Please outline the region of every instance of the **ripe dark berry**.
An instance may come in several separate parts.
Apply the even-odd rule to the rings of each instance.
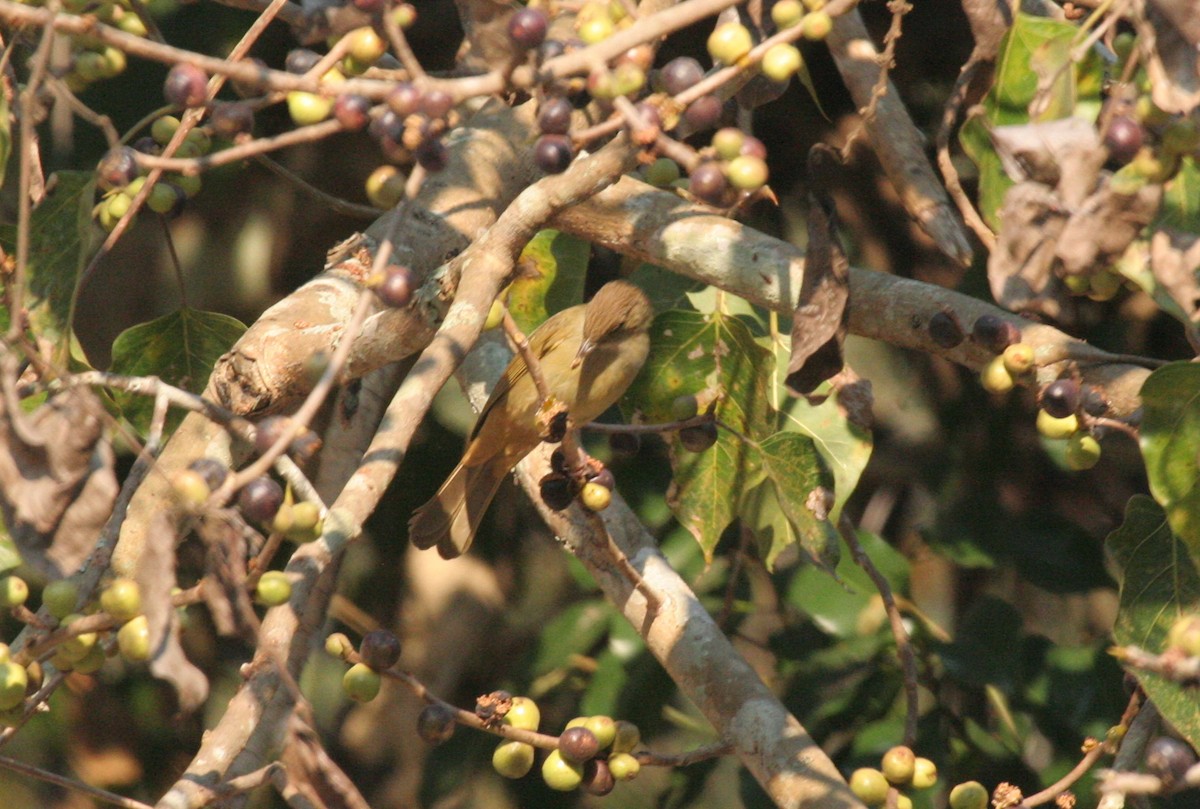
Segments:
[[[246,484],[239,494],[238,506],[245,518],[253,523],[267,523],[271,521],[282,505],[284,497],[283,490],[277,482],[266,476],[255,479]]]
[[[202,105],[206,101],[208,77],[204,71],[196,65],[188,63],[180,63],[173,66],[167,75],[164,85],[164,96],[168,104],[181,107],[194,107]]]
[[[421,106],[422,93],[416,86],[407,82],[400,82],[388,95],[385,100],[390,109],[403,118],[418,111]]]
[[[1140,123],[1130,116],[1116,115],[1110,121],[1104,139],[1104,145],[1108,148],[1110,159],[1115,162],[1122,165],[1128,163],[1139,151],[1142,147],[1144,142],[1144,131]]]
[[[1048,385],[1041,391],[1039,404],[1044,411],[1056,418],[1065,418],[1075,414],[1080,405],[1082,396],[1080,383],[1074,379],[1064,378],[1056,381]]]
[[[399,115],[389,108],[369,120],[368,131],[371,136],[382,143],[399,143],[404,135],[405,127],[403,117]]]
[[[138,169],[134,150],[127,146],[121,146],[108,151],[98,164],[97,171],[97,183],[102,190],[110,190],[118,188],[124,188],[138,176]]]
[[[599,751],[599,743],[594,733],[586,728],[577,726],[564,731],[559,738],[559,750],[564,758],[577,762],[584,762],[593,759]]]
[[[1094,417],[1099,417],[1103,416],[1108,412],[1109,404],[1103,393],[1098,388],[1089,385],[1084,388],[1082,395],[1082,406],[1085,413]]]
[[[417,725],[417,731],[420,738],[428,744],[434,746],[442,744],[453,736],[456,725],[456,720],[453,711],[445,705],[434,703],[425,707],[418,716]]]
[[[545,39],[548,27],[548,19],[544,12],[538,9],[526,7],[518,10],[510,17],[508,25],[508,32],[514,44],[523,49],[528,50],[538,47]]]
[[[398,662],[401,652],[400,642],[394,634],[386,630],[379,629],[369,632],[361,639],[359,650],[359,655],[363,662],[375,670],[385,670],[390,668]]]
[[[682,56],[671,60],[660,70],[659,81],[664,91],[672,95],[676,95],[690,88],[696,84],[704,77],[705,71],[699,62],[692,57]]]
[[[391,265],[385,270],[383,279],[375,288],[375,292],[384,304],[393,307],[404,307],[411,298],[413,287],[412,271],[408,267],[400,265]]]
[[[231,80],[230,84],[235,93],[241,98],[248,98],[260,95],[262,91],[262,82],[251,82],[235,80]],[[258,68],[261,75],[266,75],[266,71],[269,69],[266,63],[261,59],[253,57],[242,61],[244,61],[251,64]]]
[[[135,140],[131,145],[135,151],[143,154],[160,155],[162,150],[161,146],[152,136],[144,136]]]
[[[683,118],[695,131],[705,131],[714,127],[720,121],[723,105],[719,98],[710,94],[701,97],[692,102],[684,113]]]
[[[718,436],[717,426],[709,422],[685,428],[679,431],[679,439],[684,448],[691,452],[697,453],[705,451],[716,443]]]
[[[254,444],[256,453],[263,456],[282,436],[289,428],[290,420],[283,416],[270,416],[257,423]]]
[[[939,311],[932,316],[928,323],[928,328],[931,338],[936,345],[948,349],[956,347],[964,341],[965,336],[957,318],[951,311]]]
[[[368,124],[369,120],[370,101],[363,96],[352,94],[342,94],[336,99],[333,112],[335,118],[348,130],[360,130]]]
[[[582,788],[591,795],[604,796],[612,792],[615,786],[615,781],[606,761],[598,759],[593,759],[585,764]]]
[[[759,139],[750,135],[746,135],[743,139],[739,151],[739,155],[744,156],[757,158],[763,160],[767,159],[767,150],[765,144]]]
[[[993,314],[983,314],[974,323],[971,335],[973,341],[994,353],[1002,353],[1007,347],[1020,341],[1020,333],[1016,326]]]
[[[1197,762],[1196,754],[1189,745],[1175,738],[1163,736],[1155,739],[1148,745],[1145,756],[1146,768],[1161,779],[1169,786],[1181,782],[1188,769]]]
[[[322,439],[313,431],[305,429],[292,439],[287,448],[287,452],[299,465],[304,466],[315,456],[322,446]]]
[[[535,162],[539,169],[548,174],[555,174],[563,172],[570,164],[573,157],[573,152],[570,139],[562,135],[542,135],[535,144]]]
[[[250,104],[238,102],[223,102],[214,105],[209,122],[215,136],[230,140],[241,134],[251,132],[254,125],[254,110]]]
[[[572,115],[574,108],[567,99],[560,97],[554,97],[544,100],[539,108],[538,121],[538,127],[543,134],[566,135],[570,128]]]
[[[431,90],[422,94],[418,109],[431,119],[443,118],[454,108],[454,98],[447,92],[440,90]]]
[[[414,155],[417,161],[427,172],[436,173],[445,169],[448,164],[450,156],[448,149],[440,139],[425,140],[415,151]]]
[[[308,49],[299,48],[289,51],[285,59],[285,69],[290,73],[303,75],[313,68],[320,60],[320,55],[314,51]]]
[[[552,474],[544,476],[539,483],[540,496],[549,508],[556,511],[561,511],[569,506],[573,498],[573,487],[569,478],[559,474]]]
[[[200,458],[190,463],[188,469],[196,472],[204,479],[211,491],[215,490],[223,484],[228,474],[228,468],[220,461],[210,458]]]
[[[689,177],[689,191],[700,200],[715,205],[719,205],[723,202],[728,186],[724,173],[719,164],[711,161],[701,164],[693,169]]]
[[[567,475],[567,471],[565,453],[561,447],[553,451],[550,458],[550,465],[552,472],[562,475]]]

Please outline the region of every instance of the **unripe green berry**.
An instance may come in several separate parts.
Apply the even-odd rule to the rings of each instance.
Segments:
[[[392,210],[404,197],[406,178],[395,166],[384,164],[375,169],[366,181],[365,186],[367,198],[373,206],[382,210]]]
[[[631,780],[637,776],[640,771],[640,761],[629,753],[615,753],[608,758],[608,767],[614,779],[620,781]]]
[[[512,698],[511,706],[503,718],[503,722],[515,728],[532,731],[537,731],[540,721],[540,710],[537,704],[533,699],[523,696],[517,696]]]
[[[108,613],[119,622],[125,622],[138,615],[141,611],[140,590],[136,581],[123,576],[112,581],[102,592],[100,596],[100,603],[101,609]]]
[[[763,74],[775,82],[787,82],[803,67],[803,58],[799,50],[793,45],[782,43],[770,47],[763,56],[761,68]]]
[[[387,52],[387,44],[371,26],[364,26],[349,32],[345,35],[345,42],[347,49],[347,54],[356,61],[368,66],[373,64]]]
[[[535,758],[535,750],[533,746],[519,741],[505,741],[498,745],[493,754],[492,760],[493,766],[497,773],[506,778],[517,779],[526,775],[532,768]]]
[[[969,781],[957,785],[951,791],[949,799],[950,809],[987,809],[989,794],[985,787],[977,781]]]
[[[597,739],[600,749],[610,748],[616,738],[617,724],[611,717],[604,715],[598,715],[587,718],[584,726],[594,734]]]
[[[739,155],[746,138],[745,132],[735,127],[725,127],[716,131],[711,140],[711,144],[718,158],[722,160],[731,160]]]
[[[740,190],[751,191],[756,190],[766,184],[768,177],[768,168],[766,162],[761,158],[751,155],[740,155],[730,160],[726,167],[726,175],[731,185]]]
[[[60,620],[64,619],[74,611],[79,597],[78,589],[74,582],[68,579],[61,579],[49,583],[43,590],[42,599],[43,606],[48,610],[51,615]]]
[[[1040,409],[1037,414],[1036,425],[1038,432],[1043,436],[1049,439],[1066,439],[1075,433],[1080,428],[1077,416],[1072,414],[1062,418],[1057,418]]]
[[[799,0],[779,0],[771,9],[771,17],[776,26],[780,29],[790,28],[801,21],[805,13],[803,5]]]
[[[912,750],[908,746],[900,745],[889,749],[882,758],[881,769],[889,783],[899,786],[907,784],[911,781],[914,773],[916,757]]]
[[[354,651],[354,646],[350,640],[344,633],[334,632],[327,637],[325,643],[325,650],[329,655],[345,660],[349,654]]]
[[[299,126],[304,126],[316,124],[327,119],[333,110],[334,99],[321,96],[316,94],[299,91],[292,91],[287,94],[286,99],[289,113],[294,123]]]
[[[93,644],[88,650],[86,654],[78,660],[73,662],[73,670],[78,673],[83,674],[91,674],[99,670],[103,665],[107,658],[102,646],[98,644]]]
[[[28,676],[25,668],[14,662],[10,661],[0,664],[0,710],[9,710],[23,703],[28,682]]]
[[[154,185],[146,199],[146,206],[156,213],[163,214],[171,213],[178,201],[178,197],[172,187],[165,183],[159,183]]]
[[[142,614],[126,622],[117,632],[118,649],[125,659],[135,662],[144,661],[150,658],[151,652],[148,619]]]
[[[911,783],[912,787],[916,789],[926,789],[934,786],[937,782],[937,769],[935,764],[932,760],[923,757],[919,757],[915,759],[914,770]]]
[[[1101,456],[1101,446],[1095,438],[1085,431],[1077,431],[1068,438],[1065,460],[1068,467],[1076,471],[1082,471],[1094,467],[1098,462]]]
[[[291,595],[291,583],[284,571],[266,571],[258,581],[255,591],[255,599],[257,603],[269,607],[279,606],[287,602]]]
[[[20,576],[10,575],[0,579],[0,609],[11,609],[21,605],[27,600],[29,592],[28,584]]]
[[[710,35],[707,41],[707,49],[712,58],[731,66],[747,54],[753,46],[753,39],[749,30],[743,24],[736,22],[720,23]]]
[[[999,394],[1006,393],[1014,387],[1014,379],[1004,363],[1002,356],[996,356],[985,367],[981,373],[981,386],[990,393]]]
[[[1017,342],[1005,348],[1002,355],[1006,369],[1015,377],[1026,374],[1035,367],[1035,359],[1033,347],[1026,343]]]
[[[600,42],[612,35],[615,29],[612,20],[606,15],[595,15],[583,21],[578,30],[579,39],[586,45],[592,45]]]
[[[594,512],[604,511],[611,504],[612,496],[611,490],[595,481],[590,481],[583,486],[579,497],[585,507]]]
[[[544,761],[542,767],[543,780],[552,789],[565,792],[577,789],[583,781],[583,764],[569,761],[561,755],[560,750],[552,750]]]
[[[801,23],[803,35],[807,39],[815,41],[823,40],[830,33],[832,26],[832,20],[829,14],[823,11],[815,11],[805,16]]]
[[[869,806],[877,806],[882,804],[886,799],[889,786],[886,778],[882,772],[873,768],[859,768],[852,773],[849,783],[852,792],[861,800]]]
[[[661,157],[642,169],[644,179],[648,183],[658,188],[668,188],[681,177],[681,171],[679,165],[670,158]]]
[[[155,120],[151,126],[150,135],[155,141],[161,145],[165,145],[169,142],[180,125],[180,120],[174,116],[164,116]]]
[[[358,702],[369,702],[377,696],[381,688],[382,679],[380,674],[361,662],[350,667],[343,676],[342,687],[347,696]]]

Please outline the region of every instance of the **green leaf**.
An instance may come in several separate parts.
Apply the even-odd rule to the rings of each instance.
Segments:
[[[690,302],[689,294],[704,289],[703,284],[676,273],[665,270],[655,265],[642,263],[627,279],[641,288],[648,296],[656,312],[663,312],[673,309],[687,309],[694,308]]]
[[[1186,545],[1194,560],[1200,560],[1200,364],[1178,362],[1159,368],[1148,377],[1141,390],[1144,412],[1140,433],[1141,448],[1149,479],[1151,494],[1165,510],[1173,530]]]
[[[166,382],[196,393],[203,391],[216,360],[235,343],[245,330],[245,326],[235,319],[226,315],[187,308],[183,308],[158,319],[126,329],[113,342],[111,372],[133,376],[155,375]],[[144,434],[148,429],[154,405],[152,398],[121,393],[116,397],[125,417]],[[168,424],[172,430],[182,418],[182,413],[173,412]]]
[[[769,432],[767,388],[771,356],[756,343],[748,327],[740,319],[717,313],[706,316],[695,312],[671,311],[658,315],[651,330],[652,346],[650,358],[621,403],[627,417],[651,423],[672,422],[672,402],[683,393],[698,396],[702,411],[708,403],[715,402],[715,417],[738,434],[757,440]],[[722,427],[716,445],[701,453],[686,452],[676,436],[671,441],[671,456],[674,479],[668,500],[676,517],[698,540],[709,562],[721,533],[735,517],[742,495],[762,479],[758,454],[739,437]]]
[[[1090,58],[1074,65],[1069,59],[1080,31],[1078,27],[1070,23],[1019,13],[1001,45],[992,86],[983,103],[984,114],[967,118],[959,132],[960,143],[979,169],[979,207],[986,221],[994,228],[998,227],[997,213],[1012,182],[1003,170],[988,133],[990,127],[1052,120],[1087,113],[1090,117],[1098,99],[1103,67],[1099,61]]]
[[[81,271],[84,258],[96,231],[91,222],[91,210],[94,191],[94,172],[60,171],[53,174],[49,193],[32,212],[28,269],[28,308],[32,327],[40,335],[56,341],[63,340],[70,330],[70,311],[74,290]],[[0,245],[11,254],[15,254],[17,229],[15,225],[0,225]]]
[[[823,631],[842,639],[852,638],[875,631],[887,631],[876,588],[868,575],[853,559],[845,547],[835,570],[836,580],[813,566],[801,567],[789,582],[786,598],[789,602],[808,614]],[[859,531],[856,538],[875,566],[888,581],[894,592],[905,592],[909,574],[909,561],[878,535]]]
[[[870,432],[849,420],[833,394],[818,405],[813,405],[806,398],[792,396],[784,383],[790,350],[790,337],[780,334],[762,341],[768,348],[774,345],[775,363],[772,375],[773,387],[772,401],[779,415],[776,421],[779,429],[801,433],[811,438],[825,463],[833,473],[835,500],[829,518],[835,525],[845,503],[855,489],[862,472],[869,461],[873,450],[873,439]],[[829,393],[827,384],[817,391],[823,395]]]
[[[778,554],[797,541],[815,563],[831,572],[836,567],[840,552],[837,533],[828,518],[834,483],[833,475],[825,468],[811,438],[797,433],[782,432],[769,437],[760,443],[760,458],[767,478],[757,489],[771,489],[775,506],[782,514],[790,531],[785,531],[777,524],[772,525],[769,536],[760,533],[761,540],[770,542],[764,555],[768,568],[772,569]],[[753,525],[753,518],[763,516],[765,512],[758,508],[744,509]]]
[[[1168,629],[1182,615],[1200,611],[1200,575],[1195,564],[1171,529],[1161,508],[1148,497],[1135,495],[1127,504],[1124,524],[1106,538],[1107,547],[1121,568],[1120,605],[1113,633],[1115,641],[1122,645],[1136,645],[1155,654],[1163,649]],[[1169,723],[1195,747],[1200,745],[1200,712],[1196,708],[1195,690],[1150,673],[1135,670],[1134,674]]]
[[[1188,233],[1200,234],[1200,168],[1197,167],[1195,157],[1188,155],[1181,160],[1179,171],[1165,184],[1161,209],[1152,229],[1170,228]]]
[[[592,599],[570,605],[549,622],[539,634],[539,646],[531,672],[539,676],[567,666],[573,655],[590,653],[591,649],[610,628],[612,611],[608,603],[600,599]]]
[[[510,286],[507,297],[507,306],[519,328],[527,334],[556,312],[582,302],[590,246],[587,242],[570,235],[547,229],[539,232],[525,247],[518,262],[519,276]]]

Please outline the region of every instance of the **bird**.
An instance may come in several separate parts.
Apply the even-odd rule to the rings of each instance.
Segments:
[[[578,425],[594,420],[622,396],[637,376],[649,354],[653,307],[644,293],[631,282],[616,280],[603,285],[588,303],[571,307],[554,314],[531,333],[528,341],[552,396],[565,406],[573,424]],[[484,514],[507,474],[543,440],[538,418],[543,402],[523,356],[518,353],[510,362],[482,410],[467,443],[463,458],[432,499],[417,509],[409,522],[409,540],[419,549],[436,547],[443,558],[451,559],[467,552]]]

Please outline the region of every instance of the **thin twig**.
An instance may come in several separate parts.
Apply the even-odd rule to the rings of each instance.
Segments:
[[[362,205],[345,200],[321,190],[277,161],[260,153],[254,158],[258,163],[287,181],[303,192],[315,198],[335,213],[366,220],[377,220],[382,212],[378,209],[371,206]]]
[[[81,793],[106,803],[127,809],[154,809],[150,805],[80,782],[64,777],[9,757],[0,755],[0,766],[13,771],[50,783],[63,788]]]
[[[915,744],[918,718],[918,679],[916,659],[890,584],[874,564],[859,542],[856,533],[847,516],[843,514],[837,525],[838,530],[850,549],[855,562],[866,572],[879,592],[888,616],[904,675],[904,687],[906,698],[906,712],[904,728],[904,744],[911,747]]]

